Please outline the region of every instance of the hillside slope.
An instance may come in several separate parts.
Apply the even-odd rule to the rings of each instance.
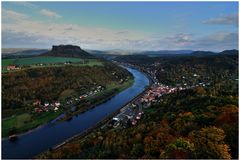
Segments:
[[[118,57],[119,61],[132,64],[148,72],[160,82],[174,87],[179,86],[183,87],[185,85],[187,89],[170,94],[167,94],[159,98],[156,103],[145,109],[143,117],[137,125],[126,128],[113,128],[103,129],[99,128],[84,137],[78,137],[58,149],[44,153],[38,158],[93,159],[238,159],[238,138],[238,126],[239,107],[238,102],[239,97],[238,92],[238,51],[225,51],[214,55],[203,52],[198,52],[197,55],[181,56],[174,56],[153,58],[141,55],[137,56],[122,56]]]

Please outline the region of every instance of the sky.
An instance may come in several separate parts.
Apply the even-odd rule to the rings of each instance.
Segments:
[[[52,45],[67,44],[77,45],[84,49],[101,50],[107,50],[118,49],[131,51],[154,50],[193,50],[220,51],[230,49],[238,49],[238,2],[2,2],[2,48],[45,48],[50,49]]]

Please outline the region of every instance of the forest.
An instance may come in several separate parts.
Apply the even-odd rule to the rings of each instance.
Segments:
[[[108,85],[115,84],[119,84],[120,79],[126,78],[131,75],[126,70],[115,65],[109,62],[103,61],[104,65],[102,66],[74,66],[72,65],[56,67],[32,68],[25,70],[21,70],[14,72],[2,73],[2,116],[3,118],[11,116],[15,114],[19,114],[32,111],[34,107],[32,105],[34,101],[38,99],[43,102],[47,101],[48,102],[60,100],[61,96],[65,96],[70,90],[72,94],[73,93],[83,94],[91,89],[100,85],[104,87]]]
[[[136,126],[132,126],[128,128],[114,128],[104,129],[98,128],[83,137],[78,137],[57,149],[47,151],[36,158],[45,159],[58,159],[62,158],[67,159],[162,159],[238,159],[238,134],[239,136],[238,127],[238,108],[238,51],[234,52],[224,52],[213,55],[208,55],[200,53],[194,55],[170,56],[150,57],[143,55],[135,56],[120,56],[115,59],[119,61],[135,65],[151,72],[155,71],[157,79],[162,83],[173,86],[182,85],[186,83],[190,86],[205,82],[206,86],[195,86],[191,88],[162,96],[156,103],[144,110],[143,118]],[[198,75],[195,78],[194,74]]]
[[[77,138],[56,150],[46,152],[38,157],[42,159],[49,158],[59,159],[60,158],[71,159],[75,158],[84,159],[116,159],[202,159],[238,159],[238,131],[238,99],[234,98],[227,98],[219,96],[215,96],[212,92],[201,87],[198,88],[179,92],[162,97],[160,102],[145,110],[143,118],[137,125],[126,129],[111,129],[103,130],[99,128],[82,138]]]

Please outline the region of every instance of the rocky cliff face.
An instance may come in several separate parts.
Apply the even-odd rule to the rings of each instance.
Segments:
[[[44,56],[54,56],[59,57],[57,56],[62,57],[71,57],[86,58],[84,59],[89,58],[94,58],[94,56],[83,50],[78,46],[70,45],[60,45],[58,46],[52,46],[52,50],[46,53],[42,54]]]

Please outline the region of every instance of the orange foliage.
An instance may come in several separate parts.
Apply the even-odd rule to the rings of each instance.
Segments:
[[[222,111],[223,111],[216,119],[216,125],[221,126],[219,125],[228,124],[232,124],[237,122],[238,120],[238,108],[235,106],[231,105],[227,105],[227,106],[222,107]]]

